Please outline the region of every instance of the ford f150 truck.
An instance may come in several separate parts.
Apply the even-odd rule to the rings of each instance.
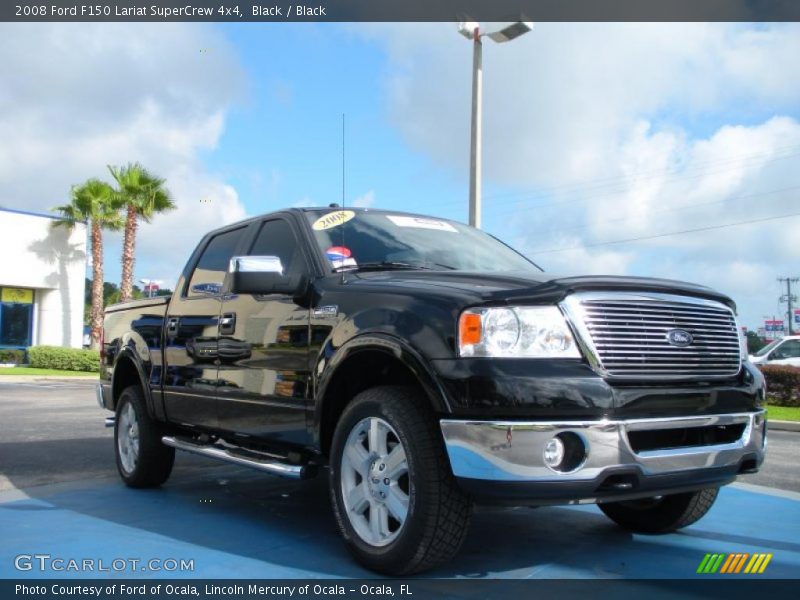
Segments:
[[[720,487],[760,468],[766,448],[765,387],[763,376],[748,360],[732,299],[708,288],[669,280],[602,276],[558,278],[543,273],[534,263],[488,234],[453,221],[395,212],[332,207],[287,210],[230,225],[205,235],[189,259],[170,298],[144,299],[106,309],[98,403],[114,413],[116,462],[122,479],[131,487],[155,487],[168,480],[177,448],[291,478],[305,478],[325,469],[338,526],[350,552],[367,568],[395,575],[424,571],[453,557],[465,539],[473,503],[536,506],[593,502],[618,525],[640,534],[669,532],[696,522],[710,509]]]

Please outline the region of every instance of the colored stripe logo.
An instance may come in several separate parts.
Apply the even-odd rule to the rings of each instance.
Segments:
[[[707,553],[698,567],[696,573],[701,574],[760,574],[764,572],[773,555],[772,553],[756,553],[752,554],[744,553],[735,553],[723,554]]]

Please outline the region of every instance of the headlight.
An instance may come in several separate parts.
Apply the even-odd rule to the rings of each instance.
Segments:
[[[459,321],[459,352],[461,357],[577,358],[581,356],[571,331],[559,309],[553,305],[544,307],[496,307],[467,309],[461,315]]]

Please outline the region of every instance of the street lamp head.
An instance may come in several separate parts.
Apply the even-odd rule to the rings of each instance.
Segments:
[[[527,33],[533,29],[534,23],[527,21],[518,21],[496,32],[486,34],[496,43],[502,43],[510,41]]]
[[[479,30],[479,23],[474,21],[463,21],[458,23],[458,32],[466,38],[473,41],[475,34],[476,30]]]
[[[480,23],[473,21],[463,21],[458,23],[458,30],[461,35],[470,40],[476,39],[476,35],[487,36],[495,42],[500,43],[508,42],[521,36],[533,29],[534,23],[530,21],[518,21],[510,24],[498,30],[482,34],[480,34]]]

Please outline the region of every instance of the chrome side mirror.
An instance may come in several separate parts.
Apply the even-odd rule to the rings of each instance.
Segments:
[[[279,257],[275,256],[239,256],[231,258],[229,266],[229,273],[276,273],[283,276],[283,266]]]
[[[286,275],[280,258],[275,256],[235,256],[230,261],[225,286],[227,292],[235,294],[254,294],[258,295],[281,294],[294,296],[299,293],[305,282],[303,275]]]

